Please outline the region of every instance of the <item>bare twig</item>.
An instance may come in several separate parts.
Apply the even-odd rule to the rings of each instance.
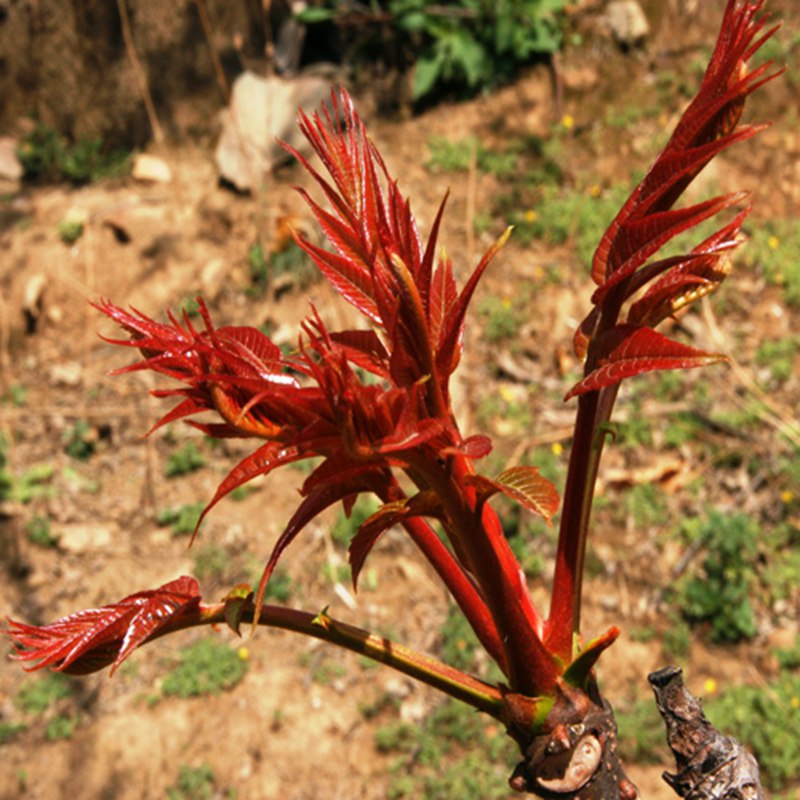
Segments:
[[[226,105],[230,102],[230,88],[218,53],[214,45],[212,29],[207,9],[204,0],[194,0],[202,28],[207,41],[216,77],[217,81],[219,87]]]
[[[117,0],[123,37],[128,55],[140,90],[147,114],[156,143],[161,144],[164,140],[164,134],[157,117],[150,92],[146,74],[137,54],[130,26],[130,21],[126,5],[126,0]]]

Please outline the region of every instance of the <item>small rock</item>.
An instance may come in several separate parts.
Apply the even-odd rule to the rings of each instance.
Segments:
[[[144,153],[139,153],[134,158],[132,169],[132,177],[137,180],[145,182],[162,183],[171,183],[173,179],[172,171],[166,161],[156,156]]]
[[[223,288],[229,274],[229,262],[222,258],[215,258],[208,262],[202,270],[200,278],[201,292],[204,297],[213,300]]]
[[[614,0],[607,6],[606,17],[611,33],[620,46],[627,49],[642,45],[650,33],[650,26],[643,10],[636,0]]]
[[[0,179],[15,182],[21,180],[24,174],[24,170],[16,152],[18,143],[13,137],[3,136],[0,139]]]
[[[277,140],[285,141],[302,152],[308,152],[308,145],[295,125],[295,118],[300,106],[312,113],[329,95],[330,87],[329,81],[318,76],[302,75],[289,80],[274,76],[262,77],[246,71],[235,80],[230,105],[222,114],[222,133],[215,152],[215,158],[221,177],[241,191],[253,191],[260,186],[265,176],[274,166],[287,160],[288,156]]]
[[[68,387],[77,387],[81,385],[82,381],[82,366],[77,362],[72,361],[51,365],[49,372],[49,376],[52,383],[56,385]]]
[[[22,303],[22,308],[26,323],[26,332],[32,335],[35,331],[44,306],[44,295],[47,284],[47,280],[45,275],[41,273],[36,273],[29,278],[26,283],[24,289]]]
[[[109,548],[113,541],[112,531],[105,526],[82,523],[65,525],[57,532],[59,536],[59,547],[68,552],[77,554]]]

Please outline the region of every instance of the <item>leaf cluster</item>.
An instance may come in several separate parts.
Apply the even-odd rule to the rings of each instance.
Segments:
[[[71,143],[53,128],[43,123],[38,123],[23,141],[17,152],[26,178],[50,181],[65,181],[75,184],[83,184],[109,177],[118,177],[128,173],[131,165],[131,153],[123,150],[109,150],[100,139],[86,139]]]
[[[413,99],[418,100],[438,91],[447,90],[466,95],[494,86],[511,78],[520,68],[535,58],[556,52],[562,44],[567,0],[501,0],[495,3],[484,0],[458,0],[445,4],[433,4],[419,0],[384,0],[373,4],[372,29],[368,26],[363,36],[375,35],[378,25],[385,26],[388,20],[392,35],[403,42],[397,50],[414,52],[414,72]],[[354,3],[329,1],[324,6],[311,8],[299,14],[299,19],[309,24],[332,20],[344,24],[362,15]]]

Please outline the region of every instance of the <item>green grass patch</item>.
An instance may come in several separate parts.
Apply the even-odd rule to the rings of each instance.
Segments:
[[[55,703],[59,700],[70,696],[71,691],[68,679],[60,673],[48,673],[43,676],[28,680],[23,683],[14,698],[14,704],[23,711],[30,714],[39,715],[44,713]]]
[[[164,473],[167,478],[179,477],[197,471],[206,465],[206,459],[198,447],[193,441],[189,441],[182,447],[170,454],[165,465]]]
[[[416,800],[503,800],[508,796],[507,779],[518,756],[501,726],[490,719],[455,701],[447,701],[435,709],[421,724],[415,725],[394,721],[376,731],[376,747],[383,752],[398,755],[390,768],[390,782],[387,796],[394,799],[409,798]]]
[[[784,670],[780,676],[766,686],[741,686],[728,689],[719,697],[705,703],[705,710],[708,717],[721,731],[735,737],[750,749],[759,761],[763,781],[769,789],[778,790],[800,777],[800,673],[796,670]]]
[[[180,654],[177,666],[168,673],[163,680],[161,689],[164,695],[185,698],[214,694],[233,688],[243,679],[247,671],[247,662],[241,658],[238,653],[224,644],[212,638],[204,638],[184,649]]]
[[[167,789],[167,800],[212,800],[216,796],[215,787],[215,776],[212,767],[207,764],[196,766],[180,765],[177,783]]]
[[[683,533],[690,542],[699,542],[704,554],[702,561],[676,585],[673,596],[673,602],[687,621],[708,626],[711,638],[715,642],[734,641],[752,638],[757,630],[755,617],[750,598],[756,575],[755,566],[761,529],[756,519],[741,513],[727,514],[711,509],[705,517],[689,519],[683,523]]]

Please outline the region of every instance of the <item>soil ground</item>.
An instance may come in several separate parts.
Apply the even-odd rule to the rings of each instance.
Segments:
[[[214,509],[192,548],[158,519],[164,510],[208,500],[225,472],[246,452],[238,442],[211,447],[180,426],[142,438],[165,408],[146,393],[156,384],[146,375],[107,376],[130,355],[98,339],[114,332],[87,303],[102,296],[157,316],[202,293],[218,323],[268,325],[278,343],[294,341],[310,298],[333,327],[351,318],[326,284],[282,277],[255,291],[248,259],[256,241],[275,252],[284,246],[286,222],[309,223],[292,185],[305,180],[295,166],[281,170],[257,197],[240,197],[220,187],[208,145],[181,141],[158,152],[174,170],[170,185],[144,185],[125,178],[82,187],[26,186],[0,205],[0,418],[10,473],[18,480],[40,473],[29,493],[0,507],[0,553],[6,573],[0,587],[0,609],[13,618],[42,623],[199,570],[204,595],[213,599],[238,581],[253,580],[295,504],[302,473],[288,469]],[[185,646],[209,632],[182,634],[143,649],[111,680],[105,673],[70,682],[71,693],[40,717],[24,713],[15,701],[27,677],[11,661],[0,664],[0,721],[28,726],[0,747],[0,799],[162,798],[177,784],[180,765],[212,767],[210,798],[389,798],[397,756],[376,746],[376,731],[399,720],[421,726],[441,701],[432,692],[292,634],[262,630],[242,643],[226,630],[211,634],[236,649],[249,671],[232,691],[189,699],[162,696],[162,681]],[[601,661],[600,681],[611,702],[623,709],[648,696],[646,675],[669,660],[664,644],[674,620],[665,597],[679,573],[697,566],[675,528],[711,504],[727,512],[745,511],[771,530],[778,521],[798,528],[800,490],[774,466],[800,452],[788,428],[797,430],[800,364],[795,349],[787,378],[775,380],[756,356],[762,343],[798,335],[800,313],[756,266],[735,272],[718,297],[675,324],[699,343],[732,353],[737,366],[687,375],[676,398],[655,380],[620,397],[620,415],[629,434],[607,450],[594,533],[584,626],[588,635],[619,623],[625,634]],[[562,55],[563,102],[558,108],[547,68],[530,70],[514,84],[468,103],[444,104],[405,122],[370,118],[371,97],[361,98],[371,132],[426,231],[446,188],[451,192],[442,239],[464,275],[511,217],[498,206],[508,179],[489,169],[448,170],[430,164],[429,142],[439,136],[456,142],[473,135],[488,152],[531,135],[557,144],[563,183],[589,193],[606,193],[646,166],[685,102],[677,84],[697,82],[696,62],[707,54],[717,21],[703,3],[678,18],[658,14],[647,50],[621,54],[610,42],[588,38]],[[559,402],[577,366],[570,355],[570,337],[592,290],[573,243],[511,240],[482,286],[459,380],[458,407],[467,431],[493,434],[498,462],[543,452],[563,470],[573,409]],[[313,523],[284,557],[293,605],[350,619],[425,651],[442,652],[447,604],[444,590],[400,533],[387,535],[370,558],[368,585],[355,597],[341,574],[345,550],[330,537],[336,514]],[[757,221],[795,214],[800,200],[798,93],[790,76],[769,86],[751,103],[750,118],[773,120],[773,127],[720,159],[702,183],[710,192],[749,188]],[[778,601],[760,589],[754,602],[758,632],[748,643],[712,645],[706,628],[695,628],[682,661],[689,685],[702,695],[743,683],[763,685],[776,673],[771,647],[792,645],[799,624],[797,585]],[[553,554],[552,536],[522,524],[535,540],[531,590],[544,605]],[[673,797],[659,777],[669,762],[630,764],[630,772],[645,798]],[[206,465],[184,476],[166,479],[165,466],[188,443],[196,444]],[[691,411],[705,422],[678,448],[665,441],[667,423]],[[512,337],[493,337],[491,297],[519,321]],[[783,50],[796,60],[797,6],[787,0]],[[59,237],[59,222],[76,213],[85,221],[83,236],[70,246]],[[29,541],[32,521],[45,521],[58,543],[50,548]],[[47,725],[59,713],[75,722],[69,738],[48,737]],[[92,450],[84,461],[66,453],[65,442],[75,432]],[[639,440],[629,444],[640,419],[650,420]],[[537,215],[536,193],[518,200]],[[735,412],[756,408],[744,424]],[[698,408],[698,381],[708,401]],[[628,501],[640,494],[645,513]],[[662,92],[665,74],[677,81]]]

